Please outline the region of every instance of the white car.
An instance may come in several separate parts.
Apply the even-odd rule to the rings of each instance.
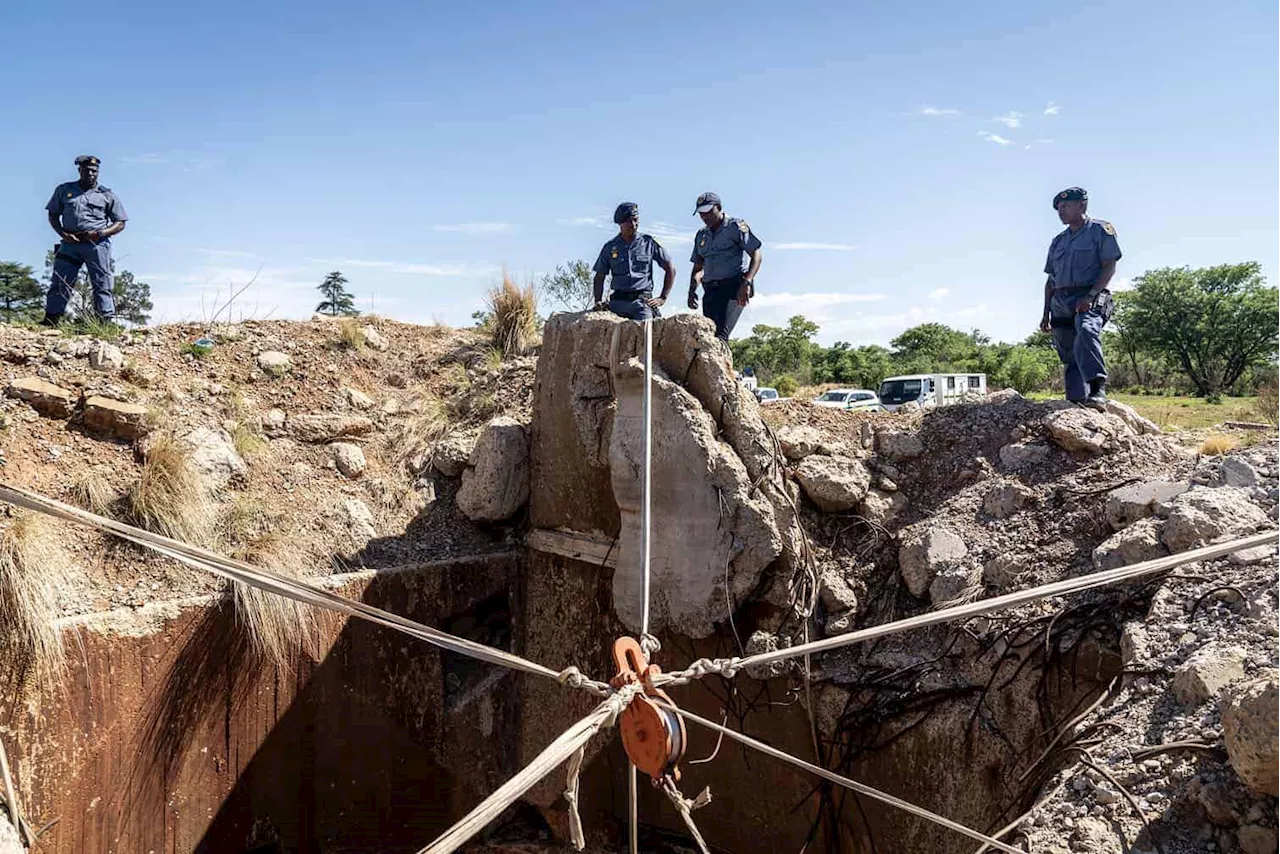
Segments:
[[[882,408],[878,397],[875,392],[864,389],[832,389],[812,401],[815,406],[847,410],[863,410],[878,411]]]
[[[755,395],[760,404],[765,404],[778,402],[785,399],[781,397],[775,388],[767,387],[760,387],[755,390]]]

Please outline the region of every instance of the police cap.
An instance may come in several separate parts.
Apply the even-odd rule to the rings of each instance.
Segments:
[[[695,213],[703,213],[711,211],[715,207],[722,206],[720,197],[715,192],[706,192],[698,196],[695,205]]]
[[[1080,187],[1070,187],[1056,194],[1053,200],[1053,206],[1056,211],[1060,202],[1067,201],[1077,201],[1088,202],[1088,195],[1086,190]]]
[[[614,213],[613,220],[615,224],[620,224],[638,215],[638,205],[633,202],[623,202],[618,205]]]
[[[74,162],[76,166],[86,164],[95,166],[100,164],[100,160],[98,157],[91,155],[81,155],[76,157]]]

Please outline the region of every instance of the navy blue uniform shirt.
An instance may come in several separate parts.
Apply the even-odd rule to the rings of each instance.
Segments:
[[[100,185],[85,191],[77,180],[58,185],[46,207],[48,211],[58,216],[65,231],[73,232],[106,230],[113,223],[127,221],[127,214],[123,205],[114,192],[108,188]]]
[[[760,248],[762,243],[753,233],[746,221],[726,216],[719,227],[713,229],[704,227],[697,232],[691,257],[691,262],[703,261],[703,281],[718,281],[730,278],[746,271],[750,265],[746,254]]]
[[[1098,280],[1103,262],[1121,259],[1121,253],[1114,228],[1109,222],[1087,218],[1084,224],[1074,235],[1069,227],[1057,235],[1051,242],[1044,271],[1053,278],[1053,289],[1058,290],[1078,290],[1091,288]]]
[[[626,243],[619,234],[605,244],[602,248],[593,268],[595,273],[608,273],[612,278],[610,287],[615,298],[641,295],[650,296],[654,288],[653,271],[654,261],[664,268],[671,263],[669,253],[649,234],[637,234],[630,244]]]

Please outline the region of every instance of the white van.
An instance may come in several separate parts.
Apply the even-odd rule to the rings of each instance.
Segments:
[[[968,396],[985,396],[987,392],[986,374],[977,373],[971,374],[957,373],[953,374],[920,374],[889,377],[882,382],[879,393],[880,403],[887,411],[894,411],[909,402],[914,402],[923,407],[943,406],[958,403]]]

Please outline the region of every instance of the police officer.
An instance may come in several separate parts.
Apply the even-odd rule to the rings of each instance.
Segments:
[[[660,317],[659,307],[664,304],[674,284],[675,270],[668,252],[650,235],[639,233],[638,204],[623,201],[615,210],[614,221],[619,227],[619,233],[602,247],[594,266],[593,296],[597,305],[602,304],[603,290],[606,275],[612,276],[610,298],[606,306],[613,313],[626,318],[641,321]],[[653,266],[655,262],[665,270],[663,289],[659,297],[653,298]]]
[[[1122,256],[1113,224],[1087,216],[1088,196],[1084,188],[1072,187],[1055,194],[1053,205],[1066,229],[1051,241],[1045,268],[1047,274],[1041,330],[1050,333],[1065,370],[1064,375],[1067,399],[1100,410],[1106,407],[1105,384],[1107,378],[1100,333],[1113,312],[1113,299],[1107,287]]]
[[[100,159],[90,155],[81,155],[74,160],[80,175],[79,180],[58,185],[46,207],[49,223],[62,240],[56,245],[52,277],[42,325],[55,326],[61,323],[81,267],[86,266],[92,287],[95,313],[102,319],[109,321],[114,317],[113,278],[111,271],[111,237],[124,229],[127,218],[125,208],[114,192],[98,183]]]
[[[700,216],[705,227],[696,234],[691,259],[693,264],[688,301],[689,308],[696,310],[699,305],[697,289],[700,282],[704,291],[702,312],[716,324],[716,337],[727,342],[742,311],[754,294],[754,279],[762,263],[761,242],[752,232],[746,221],[727,216],[723,211],[720,196],[708,191],[697,198],[694,212]]]

